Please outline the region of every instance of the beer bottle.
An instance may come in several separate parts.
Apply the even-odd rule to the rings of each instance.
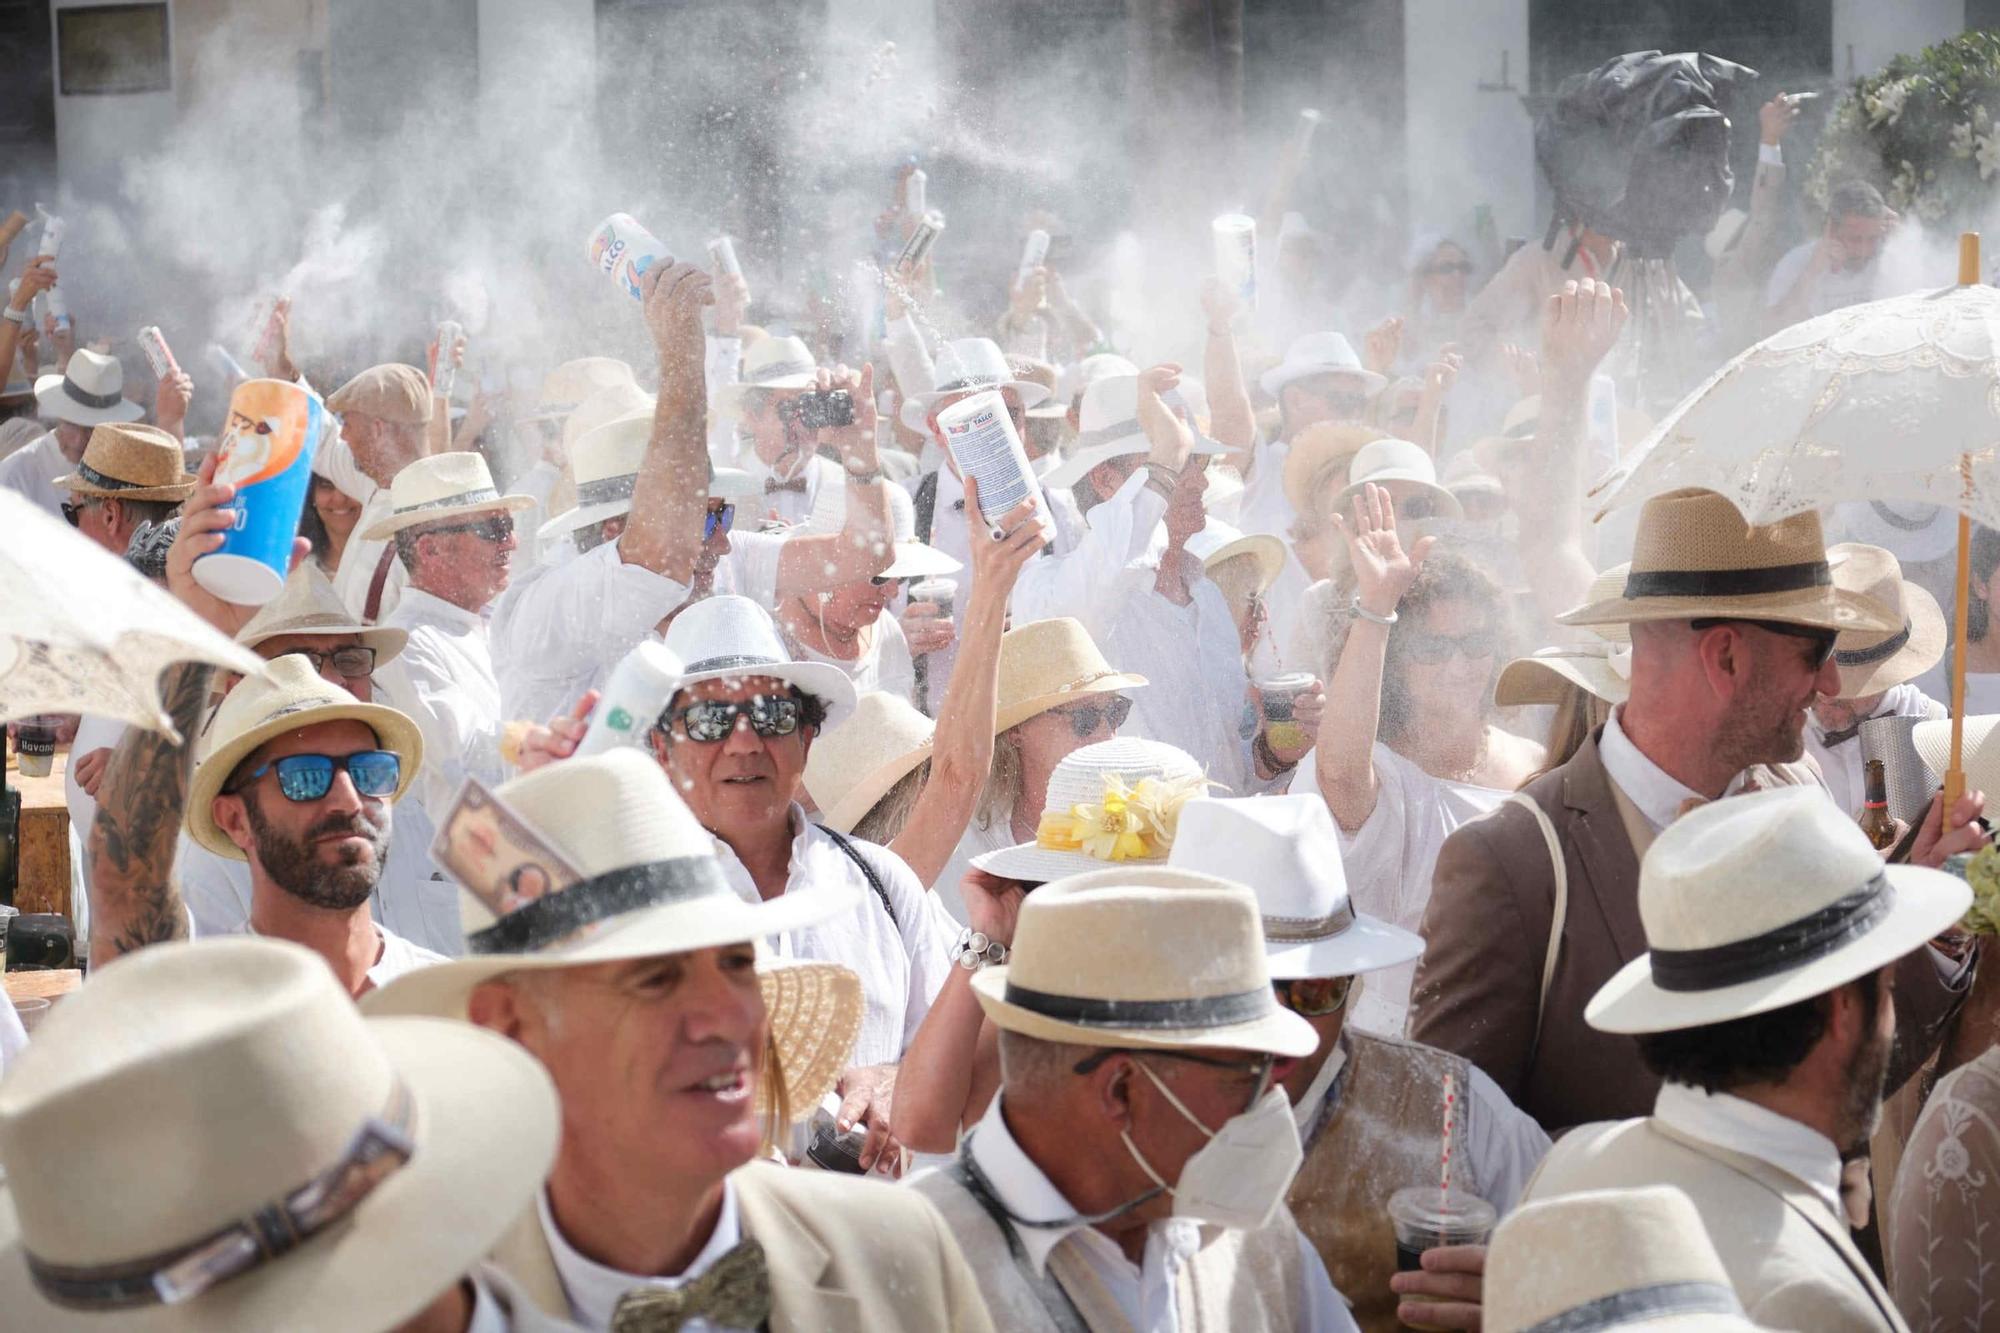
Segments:
[[[1865,762],[1865,789],[1864,808],[1859,821],[1860,827],[1877,850],[1886,850],[1895,844],[1897,832],[1895,822],[1889,815],[1886,792],[1886,774],[1884,760],[1876,759]]]

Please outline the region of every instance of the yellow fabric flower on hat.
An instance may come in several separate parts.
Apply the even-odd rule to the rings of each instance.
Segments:
[[[1037,826],[1036,842],[1043,850],[1077,852],[1103,862],[1163,859],[1171,849],[1182,807],[1211,784],[1201,776],[1163,781],[1149,776],[1129,788],[1119,774],[1106,776],[1104,793],[1100,801],[1075,804],[1066,812],[1046,812]]]

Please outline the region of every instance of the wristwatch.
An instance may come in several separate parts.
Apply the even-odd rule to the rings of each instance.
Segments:
[[[952,951],[951,958],[956,965],[968,971],[976,971],[987,965],[1005,963],[1009,953],[1007,945],[990,939],[986,934],[967,927],[962,932]]]
[[[872,484],[884,480],[885,474],[883,470],[879,465],[869,470],[859,470],[850,464],[844,465],[848,481],[858,484]]]

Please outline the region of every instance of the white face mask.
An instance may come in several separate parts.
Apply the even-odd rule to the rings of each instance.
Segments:
[[[1120,1133],[1126,1147],[1147,1175],[1174,1198],[1174,1216],[1228,1228],[1258,1229],[1270,1224],[1304,1158],[1287,1096],[1282,1086],[1272,1086],[1251,1108],[1227,1120],[1219,1130],[1209,1131],[1142,1061],[1134,1061],[1178,1112],[1208,1136],[1208,1142],[1187,1161],[1176,1184],[1168,1185],[1139,1152],[1126,1131]]]

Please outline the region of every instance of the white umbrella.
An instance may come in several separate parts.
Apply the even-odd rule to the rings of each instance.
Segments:
[[[1946,810],[1964,790],[1961,759],[1970,519],[2000,528],[2000,291],[1979,283],[1979,236],[1961,235],[1959,285],[1850,307],[1789,327],[1741,353],[1668,413],[1646,439],[1592,490],[1605,512],[1678,487],[1702,487],[1727,495],[1753,525],[1845,501],[1919,500],[1956,510],[1960,516],[1950,766],[1945,778]]]
[[[89,714],[119,720],[180,739],[161,706],[158,675],[176,661],[200,661],[246,674],[261,674],[263,660],[220,633],[170,594],[15,491],[0,488],[0,721],[45,713]]]

